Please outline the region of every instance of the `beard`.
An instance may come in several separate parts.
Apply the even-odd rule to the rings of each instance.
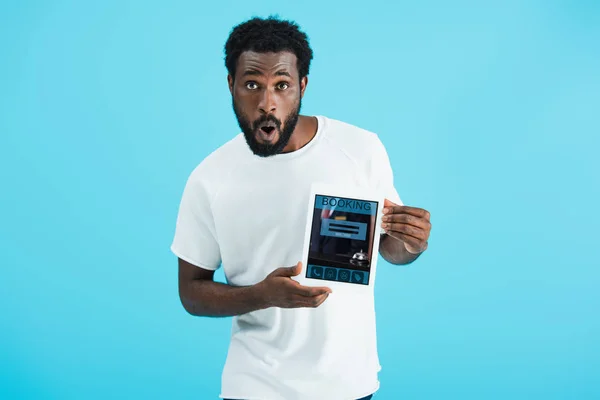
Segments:
[[[244,136],[249,147],[254,154],[261,157],[268,157],[281,153],[288,143],[297,124],[301,107],[301,99],[299,99],[297,107],[290,112],[283,123],[273,115],[263,115],[258,119],[251,122],[243,112],[239,108],[233,98],[233,107],[239,126],[244,134]],[[260,124],[270,121],[274,123],[278,136],[278,140],[274,143],[262,143],[257,140],[257,133]]]

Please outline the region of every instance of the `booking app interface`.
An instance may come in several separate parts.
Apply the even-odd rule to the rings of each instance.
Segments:
[[[331,281],[345,282],[351,284],[368,285],[372,258],[376,219],[378,203],[373,201],[364,201],[356,199],[316,195],[315,204],[312,217],[312,223],[306,277]]]

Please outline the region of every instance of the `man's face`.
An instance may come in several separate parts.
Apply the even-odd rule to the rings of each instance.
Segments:
[[[296,125],[301,107],[301,100],[306,86],[307,78],[299,79],[296,56],[292,52],[262,53],[247,51],[240,55],[237,64],[235,79],[228,77],[229,87],[232,95],[234,112],[248,144],[252,151],[257,155],[265,157],[281,153],[288,143]]]

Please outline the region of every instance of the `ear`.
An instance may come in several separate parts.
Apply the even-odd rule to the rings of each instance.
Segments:
[[[229,74],[228,74],[227,78],[229,90],[231,95],[233,95],[233,87],[234,81],[233,77]]]
[[[306,87],[308,83],[308,77],[306,76],[302,78],[300,82],[301,94],[301,98],[303,98]]]

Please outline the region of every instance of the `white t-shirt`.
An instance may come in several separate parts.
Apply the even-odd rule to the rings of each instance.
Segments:
[[[235,286],[246,286],[258,283],[276,268],[294,266],[301,260],[310,188],[313,182],[366,187],[380,191],[388,199],[398,204],[402,204],[393,182],[393,176],[386,150],[376,134],[336,120],[318,115],[318,129],[314,139],[297,151],[264,158],[253,154],[241,133],[206,157],[189,176],[181,200],[174,239],[171,248],[175,255],[199,267],[214,270],[222,266],[228,283]],[[233,317],[230,345],[222,375],[221,397],[255,400],[353,400],[372,394],[379,388],[378,373],[380,366],[377,352],[374,298],[372,290],[353,296],[334,292],[317,308],[284,309],[273,307]]]

